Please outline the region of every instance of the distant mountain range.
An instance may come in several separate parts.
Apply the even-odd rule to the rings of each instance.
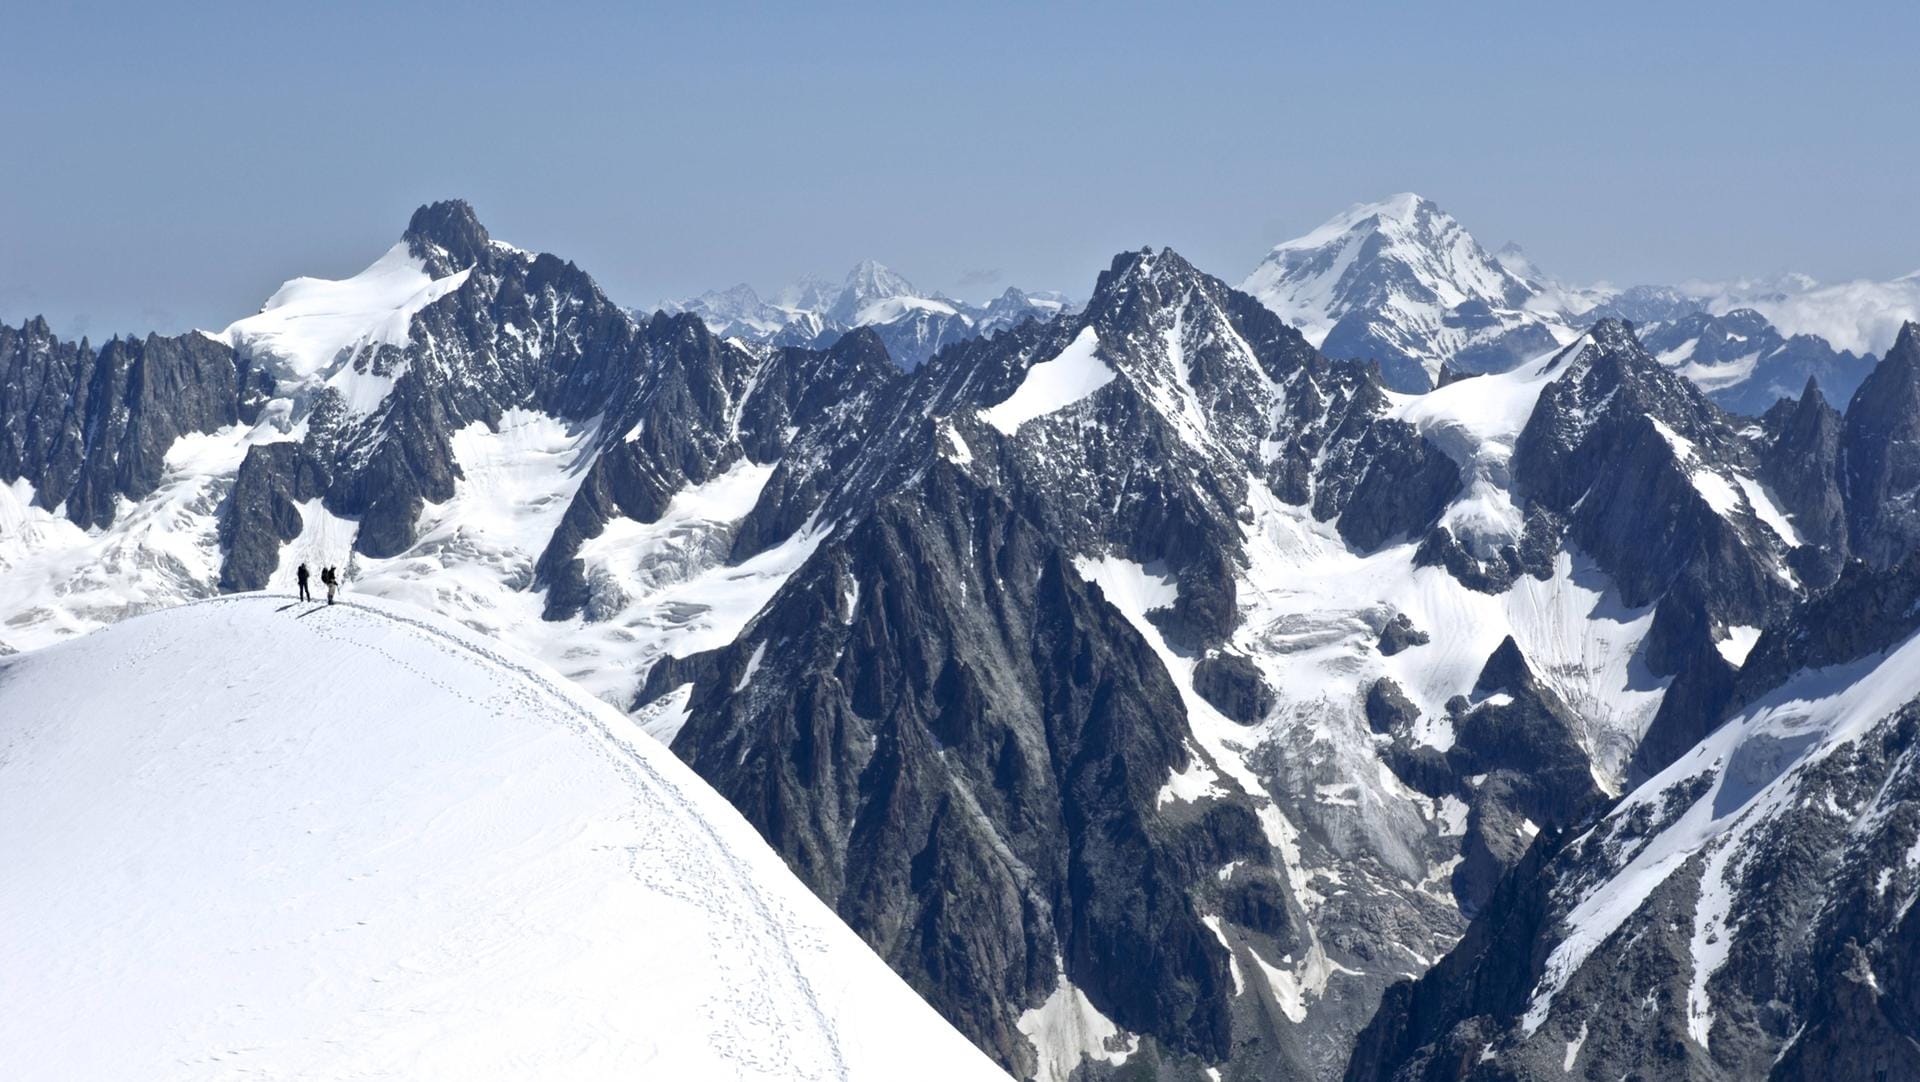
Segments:
[[[825,348],[851,329],[870,328],[899,365],[910,370],[950,343],[993,334],[1033,318],[1044,322],[1071,310],[1074,305],[1061,293],[1010,288],[984,304],[971,304],[936,293],[924,294],[901,276],[871,259],[855,266],[838,287],[819,277],[807,277],[780,290],[771,302],[763,300],[746,284],[662,305],[664,311],[696,314],[717,334],[776,345]]]
[[[1889,281],[1822,285],[1803,275],[1725,283],[1701,282],[1623,287],[1568,285],[1542,270],[1514,243],[1490,252],[1432,200],[1406,192],[1377,202],[1358,204],[1297,239],[1278,244],[1239,286],[1303,332],[1327,356],[1376,361],[1388,388],[1412,393],[1431,388],[1447,371],[1457,375],[1504,371],[1567,341],[1601,318],[1628,319],[1661,361],[1681,371],[1726,409],[1755,416],[1814,381],[1830,400],[1846,401],[1906,319],[1920,317],[1920,273]],[[897,273],[869,259],[837,282],[811,275],[784,287],[768,301],[744,284],[660,305],[665,311],[695,313],[719,335],[775,345],[823,348],[858,326],[872,329],[897,363],[911,370],[947,345],[1075,310],[1061,292],[1010,289],[982,305],[919,290]]]

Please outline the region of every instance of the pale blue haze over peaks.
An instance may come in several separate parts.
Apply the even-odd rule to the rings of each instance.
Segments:
[[[0,175],[0,320],[43,313],[68,335],[222,326],[257,307],[286,277],[354,273],[396,240],[417,203],[462,195],[499,239],[572,257],[619,300],[640,305],[745,280],[765,292],[806,271],[836,276],[864,256],[880,259],[922,286],[977,300],[1011,284],[1084,294],[1115,250],[1172,244],[1203,268],[1237,283],[1272,243],[1303,232],[1352,203],[1408,189],[1433,197],[1490,247],[1516,239],[1540,267],[1569,280],[1656,281],[1804,272],[1826,281],[1920,270],[1920,152],[1914,58],[1920,20],[1912,4],[1024,5],[402,5],[13,5],[0,96],[7,151]]]

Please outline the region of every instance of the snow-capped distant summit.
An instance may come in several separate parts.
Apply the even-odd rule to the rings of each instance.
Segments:
[[[1537,287],[1537,283],[1546,277],[1535,265],[1530,257],[1519,244],[1509,241],[1493,253],[1493,259],[1504,270],[1531,286]]]
[[[866,259],[857,264],[848,274],[833,303],[824,314],[832,322],[850,325],[866,325],[862,318],[873,304],[897,298],[921,298],[922,296],[907,279],[874,260]]]
[[[778,307],[795,310],[822,311],[831,306],[838,293],[839,284],[822,275],[808,273],[783,287],[774,294],[771,302]]]
[[[1401,193],[1376,202],[1356,204],[1305,235],[1277,245],[1241,286],[1332,356],[1378,359],[1390,385],[1416,391],[1430,386],[1443,363],[1464,371],[1500,371],[1570,338],[1572,332],[1557,318],[1528,309],[1536,289],[1480,246],[1464,228],[1434,202],[1412,193]]]
[[[1410,192],[1356,205],[1303,236],[1277,245],[1241,286],[1302,331],[1329,356],[1379,360],[1387,384],[1401,390],[1425,390],[1444,365],[1464,373],[1504,371],[1605,318],[1633,321],[1663,363],[1684,372],[1723,406],[1756,416],[1814,376],[1829,397],[1844,401],[1871,366],[1870,350],[1885,350],[1904,321],[1920,315],[1920,275],[1888,282],[1862,281],[1823,286],[1802,274],[1727,283],[1694,282],[1623,287],[1566,283],[1545,270],[1518,245],[1510,242],[1491,254],[1437,204]]]
[[[1073,304],[1064,293],[1057,291],[1025,291],[1009,286],[1004,292],[983,307],[976,323],[976,330],[983,336],[1016,326],[1030,318],[1044,322],[1073,308]]]

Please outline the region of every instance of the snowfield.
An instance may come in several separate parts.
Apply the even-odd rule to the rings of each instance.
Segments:
[[[1004,1076],[893,974],[796,879],[737,812],[631,721],[545,669],[440,619],[391,602],[297,605],[284,596],[248,594],[171,608],[0,664],[0,1003],[0,1076],[12,1079],[240,1078],[477,1078],[984,1079]]]

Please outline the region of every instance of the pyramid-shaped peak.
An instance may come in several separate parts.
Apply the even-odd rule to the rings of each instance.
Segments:
[[[855,290],[870,297],[910,295],[915,292],[912,284],[892,269],[874,259],[863,259],[849,271],[844,281],[844,289]]]
[[[1488,658],[1475,683],[1475,693],[1484,694],[1501,691],[1512,693],[1530,688],[1535,679],[1531,666],[1513,637],[1508,635]]]
[[[1899,353],[1903,354],[1915,361],[1920,363],[1920,324],[1910,320],[1904,323],[1888,355]]]
[[[1644,352],[1630,322],[1617,317],[1607,317],[1596,322],[1587,330],[1587,338],[1598,347],[1609,351]]]
[[[1203,274],[1171,247],[1157,249],[1147,246],[1140,249],[1121,252],[1112,259],[1108,270],[1101,275],[1100,284],[1096,289],[1111,288],[1112,284],[1131,279],[1151,278],[1160,280]]]
[[[1820,388],[1816,375],[1810,373],[1808,377],[1799,401],[1803,408],[1815,408],[1826,405],[1825,399]]]
[[[1906,401],[1906,388],[1920,386],[1920,325],[1908,320],[1903,326],[1891,348],[1880,359],[1854,394],[1847,411],[1850,420],[1863,403],[1878,401],[1879,406],[1884,408],[1896,400]]]
[[[845,325],[861,322],[862,311],[876,302],[898,297],[910,297],[918,295],[913,284],[883,264],[871,259],[864,259],[847,274],[839,293],[825,314],[829,320]]]
[[[1112,312],[1143,296],[1171,299],[1188,286],[1200,286],[1217,281],[1196,268],[1172,248],[1145,247],[1116,254],[1107,269],[1100,274],[1085,309],[1089,313]]]

